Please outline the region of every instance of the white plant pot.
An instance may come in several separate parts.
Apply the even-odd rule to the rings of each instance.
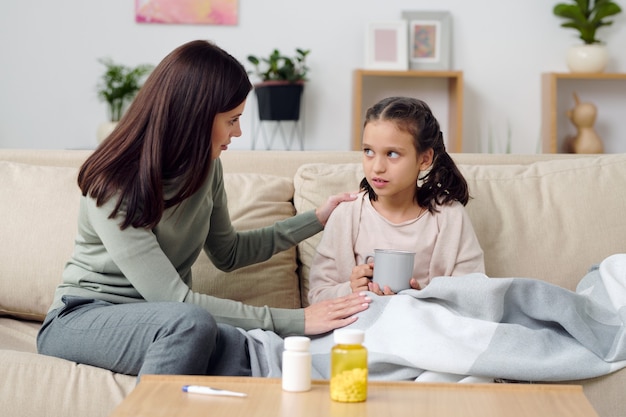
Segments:
[[[596,73],[603,72],[607,67],[609,56],[606,46],[601,44],[584,44],[571,46],[567,54],[567,65],[571,72],[586,73]]]
[[[99,125],[97,131],[97,139],[98,143],[100,143],[106,139],[109,135],[115,128],[116,127],[118,122],[114,122],[108,121],[109,122],[104,122]]]

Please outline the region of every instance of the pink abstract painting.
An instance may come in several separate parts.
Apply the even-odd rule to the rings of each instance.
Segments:
[[[136,22],[143,23],[188,24],[236,25],[238,21],[238,0],[135,0]]]

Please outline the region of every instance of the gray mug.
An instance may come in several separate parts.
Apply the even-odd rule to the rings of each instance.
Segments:
[[[374,249],[375,254],[365,257],[366,264],[372,257],[374,260],[374,266],[373,281],[379,285],[382,291],[386,285],[395,293],[410,288],[410,280],[413,275],[415,252],[387,249]]]

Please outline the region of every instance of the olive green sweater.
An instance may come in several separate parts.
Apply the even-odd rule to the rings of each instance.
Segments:
[[[173,301],[197,304],[209,311],[218,322],[230,324],[245,329],[260,328],[273,331],[281,335],[302,334],[304,329],[304,313],[302,309],[284,309],[248,306],[236,301],[222,299],[194,292],[190,289],[191,279],[191,267],[203,248],[213,263],[221,270],[228,271],[269,259],[273,254],[291,247],[322,230],[322,226],[312,210],[264,228],[242,232],[235,231],[229,217],[220,159],[214,161],[206,182],[195,194],[176,207],[166,210],[159,224],[153,230],[131,227],[121,230],[119,226],[122,217],[109,218],[116,201],[112,199],[98,208],[93,198],[81,197],[78,223],[78,233],[73,254],[63,273],[63,282],[57,288],[51,310],[62,306],[61,296],[68,295],[99,299],[114,303]]]

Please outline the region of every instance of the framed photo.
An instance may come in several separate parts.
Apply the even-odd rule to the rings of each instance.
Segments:
[[[393,70],[408,70],[407,53],[407,23],[405,19],[399,21],[377,22],[369,23],[367,28],[366,45],[366,59],[365,68],[370,69]]]
[[[408,29],[408,62],[410,69],[417,70],[450,70],[451,40],[451,17],[449,12],[423,12],[403,11],[402,16],[407,21]]]

